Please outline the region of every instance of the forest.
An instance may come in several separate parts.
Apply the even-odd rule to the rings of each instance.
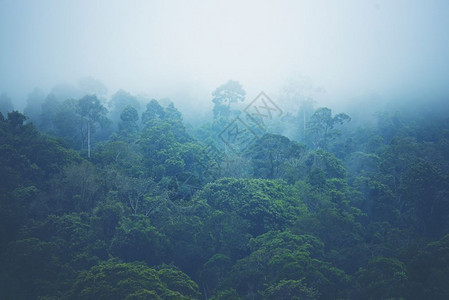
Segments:
[[[310,99],[302,99],[296,113],[290,112],[276,100],[263,92],[251,99],[239,81],[228,80],[211,92],[209,118],[188,124],[173,102],[139,97],[121,89],[110,97],[93,94],[78,94],[67,88],[55,88],[48,94],[36,89],[29,94],[27,104],[23,111],[14,110],[13,101],[4,93],[0,99],[0,297],[4,299],[401,299],[449,299],[449,111],[447,101],[402,101],[375,111],[373,104],[337,113],[330,107],[320,106]]]
[[[134,300],[138,299],[203,300],[449,300],[449,0],[183,0],[0,0],[0,300]]]

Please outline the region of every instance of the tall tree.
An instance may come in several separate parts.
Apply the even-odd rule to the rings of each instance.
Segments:
[[[307,122],[309,122],[311,114],[313,113],[313,106],[316,101],[310,98],[308,98],[300,101],[301,107],[300,105],[300,110],[298,113],[298,117],[303,120],[302,121],[302,127],[303,135],[305,134],[307,127]]]
[[[38,118],[37,127],[41,130],[47,132],[53,132],[55,128],[54,127],[54,120],[57,114],[61,108],[61,102],[54,93],[49,93],[41,105],[41,110],[40,114]]]
[[[119,122],[121,114],[125,108],[129,106],[133,107],[138,113],[140,110],[140,104],[137,98],[126,91],[122,90],[118,90],[115,94],[112,95],[110,100],[107,105],[109,110],[108,117],[114,122]]]
[[[237,81],[230,80],[224,84],[220,86],[212,93],[214,106],[213,110],[215,119],[221,116],[228,117],[230,113],[230,107],[231,103],[241,102],[244,100],[246,93],[242,87],[242,85]]]
[[[87,126],[87,138],[88,158],[90,158],[91,152],[91,132],[95,125],[100,123],[105,120],[105,116],[107,112],[107,110],[100,102],[95,95],[87,95],[82,98],[78,100],[78,112],[85,121]]]
[[[289,140],[288,138],[281,135],[269,134],[265,134],[248,148],[247,154],[251,161],[253,168],[253,176],[258,177],[272,179],[293,177],[288,179],[294,178],[293,174],[298,173],[301,166],[301,162],[306,156],[306,146]]]
[[[144,125],[148,122],[151,121],[155,119],[160,119],[164,118],[165,114],[163,107],[161,106],[157,100],[153,99],[146,105],[146,111],[142,113],[142,117],[141,119]]]
[[[4,93],[2,93],[0,97],[0,111],[5,117],[10,111],[11,113],[14,109],[14,107],[12,103],[10,98]]]
[[[132,142],[136,139],[139,129],[137,122],[139,117],[137,110],[132,106],[128,104],[123,110],[120,115],[119,129],[118,135],[124,140]]]
[[[45,99],[46,96],[44,92],[38,88],[36,88],[30,93],[29,94],[27,100],[27,104],[24,110],[24,114],[32,121],[35,122],[37,121],[42,110],[42,104],[44,103]]]
[[[342,113],[332,116],[332,112],[330,108],[325,107],[323,108],[318,108],[312,116],[308,124],[308,136],[312,145],[315,147],[319,147],[327,149],[329,141],[333,139],[340,134],[338,131],[334,129],[335,125],[344,123],[352,119],[346,114]]]
[[[86,138],[86,128],[82,117],[77,113],[78,107],[78,100],[72,99],[67,99],[58,105],[58,109],[52,119],[52,123],[54,127],[54,132],[58,137],[62,138],[67,141],[72,148],[79,150],[85,148]]]

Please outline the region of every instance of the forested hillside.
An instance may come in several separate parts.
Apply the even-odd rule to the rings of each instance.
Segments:
[[[426,100],[409,102],[377,110],[369,106],[337,113],[331,108],[304,101],[296,112],[283,111],[274,99],[265,98],[265,107],[252,105],[239,82],[228,81],[212,93],[213,108],[208,119],[196,120],[198,125],[186,125],[180,112],[172,102],[143,99],[121,90],[109,98],[90,95],[66,99],[62,94],[33,92],[23,113],[15,111],[4,97],[0,121],[0,299],[449,299],[449,110],[444,102]]]

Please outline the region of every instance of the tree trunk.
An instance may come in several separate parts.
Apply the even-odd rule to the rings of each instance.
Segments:
[[[90,122],[88,122],[87,125],[87,136],[88,134],[87,138],[88,142],[87,140],[88,146],[88,158],[90,158],[91,149],[90,140]]]
[[[306,115],[305,108],[303,108],[303,128],[304,134],[305,136],[306,126]]]

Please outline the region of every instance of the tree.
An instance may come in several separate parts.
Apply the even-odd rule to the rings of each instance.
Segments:
[[[157,231],[155,227],[150,225],[149,217],[137,216],[132,219],[126,218],[122,218],[118,227],[116,228],[115,233],[110,245],[110,250],[111,254],[127,262],[138,261],[144,261],[149,265],[157,265],[161,263],[162,259],[166,252],[164,248],[165,237]]]
[[[152,100],[147,106],[147,110],[142,116],[145,126],[141,133],[140,138],[137,143],[140,145],[143,156],[143,160],[151,176],[158,180],[165,176],[177,176],[184,172],[186,165],[192,169],[191,166],[194,161],[195,156],[192,157],[192,147],[196,149],[197,155],[199,154],[198,147],[194,146],[193,140],[187,132],[182,122],[182,115],[171,102],[164,110],[156,100]]]
[[[314,147],[321,147],[327,149],[329,140],[330,141],[340,134],[337,130],[334,130],[335,125],[344,123],[352,119],[346,114],[342,113],[332,116],[332,112],[331,109],[325,107],[317,109],[313,115],[308,123],[308,138]]]
[[[70,210],[74,209],[78,211],[87,211],[92,212],[96,205],[96,202],[100,200],[101,191],[103,187],[100,180],[101,178],[98,173],[98,170],[90,163],[84,160],[81,164],[77,163],[74,163],[64,168],[62,174],[55,180],[54,184],[59,186],[65,196],[63,199],[59,199],[59,202],[64,202],[60,200],[66,200],[66,206],[61,209],[65,210]]]
[[[2,93],[0,97],[0,111],[5,117],[10,111],[11,113],[14,109],[14,107],[12,103],[10,98],[4,93]]]
[[[135,108],[129,105],[125,107],[120,115],[120,119],[124,122],[135,122],[139,119],[137,111]]]
[[[137,124],[137,122],[139,118],[137,110],[132,106],[128,104],[123,110],[120,115],[119,131],[118,133],[120,137],[129,142],[134,142],[137,137],[138,132],[139,128]]]
[[[10,111],[12,112],[8,112],[8,121],[12,126],[12,127],[17,129],[22,127],[22,126],[27,118],[26,116],[22,114],[17,111]]]
[[[314,111],[313,107],[316,102],[314,99],[321,93],[325,92],[324,87],[316,87],[310,78],[297,74],[287,80],[284,86],[280,91],[280,95],[278,100],[280,105],[284,107],[289,107],[289,110],[293,112],[295,116],[292,121],[293,122],[302,124],[299,128],[288,128],[288,130],[296,136],[301,137],[301,140],[304,140],[307,126],[307,123]],[[299,132],[291,132],[293,131],[297,131]]]
[[[308,287],[304,284],[302,279],[298,280],[281,280],[271,285],[265,290],[261,293],[268,299],[290,299],[294,300],[307,299],[318,299],[320,294],[316,289]]]
[[[304,159],[306,151],[306,147],[296,142],[291,141],[286,137],[280,135],[266,134],[248,147],[247,156],[250,158],[253,166],[253,176],[270,179],[276,179],[289,177],[292,179],[296,179],[299,176],[291,173],[299,173],[298,170],[301,164],[301,160]]]
[[[182,115],[172,102],[170,102],[164,110],[164,115],[163,119],[167,121],[171,126],[171,129],[177,141],[181,143],[192,141],[192,139],[186,131],[186,129],[183,123],[183,120]]]
[[[60,109],[61,103],[56,96],[52,93],[47,95],[47,96],[41,106],[41,112],[39,116],[39,119],[36,125],[41,130],[47,132],[53,132],[54,128],[54,119],[56,115]]]
[[[145,164],[149,171],[149,175],[159,180],[164,176],[169,175],[173,176],[183,171],[185,164],[181,156],[181,145],[174,136],[172,128],[168,122],[161,121],[156,123],[152,126],[148,126],[143,130],[139,141],[143,154],[143,159]]]
[[[356,292],[354,296],[358,299],[404,299],[407,289],[407,271],[404,264],[396,258],[378,257],[369,262],[367,269],[362,268],[355,274],[357,285]],[[431,297],[425,299],[437,299],[435,298]]]
[[[316,102],[312,99],[308,98],[300,101],[301,105],[300,110],[298,113],[298,116],[302,116],[300,117],[302,120],[302,133],[305,134],[307,129],[307,123],[309,122],[311,114],[312,114],[313,110],[313,104]]]
[[[35,88],[28,96],[27,100],[27,104],[24,110],[24,114],[29,117],[29,119],[35,123],[37,122],[42,110],[42,105],[45,99],[45,93],[41,90],[37,88]]]
[[[317,149],[317,150],[309,152],[308,156],[305,160],[305,165],[312,171],[317,168],[322,170],[325,174],[327,178],[344,178],[346,175],[346,170],[343,165],[343,163],[330,152],[326,151],[322,149]]]
[[[63,298],[76,299],[130,299],[197,299],[199,296],[198,287],[190,278],[180,271],[162,269],[158,271],[143,264],[133,263],[121,263],[113,260],[109,260],[80,273],[73,285],[69,293]]]
[[[84,119],[87,126],[87,139],[88,159],[91,155],[91,132],[96,124],[100,123],[104,121],[107,110],[100,102],[95,95],[87,95],[82,98],[78,100],[78,112],[80,116]]]
[[[246,93],[243,89],[241,84],[237,81],[230,80],[224,84],[223,84],[216,89],[212,94],[213,97],[212,102],[214,103],[214,107],[213,111],[215,120],[219,117],[229,117],[230,111],[230,107],[232,103],[241,102],[244,100]]]
[[[150,178],[140,178],[130,177],[118,175],[116,179],[120,197],[128,204],[132,211],[132,214],[135,215],[142,214],[147,216],[154,210],[158,203],[154,203],[153,198],[160,196],[157,189],[155,182]]]
[[[113,95],[108,103],[109,112],[109,116],[113,122],[119,122],[121,113],[129,106],[133,107],[136,111],[140,111],[140,103],[136,97],[127,92],[123,90],[119,90]]]
[[[416,231],[429,236],[438,236],[447,232],[449,225],[448,219],[449,207],[449,186],[445,181],[445,179],[438,167],[424,161],[420,161],[415,164],[411,164],[410,168],[404,177],[402,184],[400,188],[402,196],[405,199],[407,208],[410,209],[416,219],[413,224],[418,227]]]
[[[74,99],[67,99],[61,103],[58,107],[59,108],[53,118],[53,122],[55,134],[59,137],[64,139],[71,147],[78,150],[85,148],[87,129],[84,125],[84,121],[82,117],[77,113],[78,109],[78,101]]]
[[[115,172],[120,171],[121,173],[131,175],[135,177],[141,176],[144,172],[142,166],[142,158],[137,148],[134,144],[130,144],[128,141],[118,140],[99,143],[96,147],[96,151],[92,156],[93,162],[97,165],[101,165],[105,171],[109,171],[111,170]]]
[[[198,199],[207,201],[210,206],[214,208],[228,213],[233,212],[245,220],[249,221],[250,225],[249,233],[255,236],[259,235],[269,230],[284,229],[289,225],[293,224],[295,220],[305,214],[307,210],[305,206],[298,198],[295,190],[284,182],[280,180],[248,179],[223,178],[205,186],[197,195]]]
[[[69,270],[61,265],[55,255],[60,250],[55,242],[45,242],[35,238],[26,238],[28,239],[17,240],[9,243],[8,247],[3,255],[5,256],[5,261],[2,265],[2,269],[7,275],[0,284],[2,297],[6,299],[36,299],[45,296],[49,296],[57,291],[63,278],[70,274]]]
[[[414,252],[407,265],[409,282],[410,282],[407,290],[408,294],[407,299],[447,299],[449,296],[449,288],[447,284],[449,280],[449,234],[447,234],[437,241],[430,242],[422,249]]]
[[[312,235],[297,235],[287,231],[271,231],[250,240],[248,244],[250,254],[235,263],[225,282],[225,287],[235,287],[240,294],[254,294],[261,293],[270,299],[296,299],[286,296],[292,293],[303,296],[297,299],[316,299],[318,295],[325,299],[334,299],[345,298],[344,293],[348,283],[348,278],[344,272],[323,261],[319,260],[324,246],[322,242]]]
[[[146,111],[142,114],[142,118],[141,118],[144,125],[148,122],[151,121],[155,119],[162,119],[165,117],[165,113],[164,108],[160,105],[158,101],[154,99],[152,99],[146,106]]]

